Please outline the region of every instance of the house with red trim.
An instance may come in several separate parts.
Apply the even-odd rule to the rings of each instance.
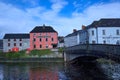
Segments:
[[[37,26],[31,31],[30,32],[30,48],[31,50],[38,49],[38,50],[43,49],[47,49],[56,48],[58,43],[58,35],[57,31],[56,31],[50,26],[42,25],[44,26]]]

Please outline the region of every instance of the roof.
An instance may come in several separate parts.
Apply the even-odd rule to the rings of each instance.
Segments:
[[[64,43],[64,37],[63,36],[59,36],[58,39],[58,40],[60,43]]]
[[[30,36],[29,34],[5,34],[4,38],[2,39],[21,39],[19,38],[23,39],[27,39],[31,37]]]
[[[47,26],[43,25],[44,26],[37,26],[29,33],[34,33],[47,32],[58,32],[54,30],[51,26]]]
[[[77,36],[75,35],[77,35],[79,31],[82,31],[80,30],[74,32],[70,34],[69,34],[66,36],[65,37]]]
[[[105,18],[107,19],[103,18],[105,19],[100,19],[99,21],[95,21],[91,24],[86,27],[92,28],[90,27],[120,27],[120,18],[107,18],[109,19]]]

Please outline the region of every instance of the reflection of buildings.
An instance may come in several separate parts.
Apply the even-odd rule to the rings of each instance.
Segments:
[[[5,66],[1,65],[0,66],[0,80],[4,80],[3,77],[4,77],[3,74],[4,73],[3,68]]]
[[[58,80],[58,73],[56,72],[45,69],[35,68],[36,69],[31,69],[30,72],[30,76],[29,80]]]
[[[5,65],[3,70],[4,70],[3,76],[4,74],[4,79],[0,79],[3,80],[29,80],[29,67],[25,66],[17,66],[13,65],[15,66],[9,65]]]

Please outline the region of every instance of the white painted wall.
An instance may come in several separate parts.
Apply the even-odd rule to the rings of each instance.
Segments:
[[[120,27],[98,27],[96,28],[92,28],[88,29],[89,35],[89,44],[90,42],[92,45],[92,41],[94,41],[99,44],[104,44],[104,40],[106,43],[107,44],[116,44],[118,40],[120,43],[120,34],[118,35],[116,34],[116,30],[119,30],[119,34],[120,32]],[[92,29],[94,31],[94,35],[92,35]],[[105,35],[103,35],[103,30],[105,30]],[[97,41],[98,38],[98,43]],[[97,36],[98,36],[98,37],[97,38]]]
[[[73,36],[69,37],[65,37],[64,40],[65,47],[68,47],[73,46],[78,44],[77,36]]]

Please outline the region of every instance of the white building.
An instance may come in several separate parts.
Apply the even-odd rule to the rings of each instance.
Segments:
[[[74,29],[73,33],[69,34],[64,38],[64,43],[66,48],[67,47],[74,46],[80,44],[86,44],[86,43],[88,39],[86,38],[88,38],[87,35],[87,30],[86,29],[84,30],[77,30],[79,31],[75,30]]]
[[[87,26],[88,30],[89,38],[89,43],[92,44],[120,44],[120,17],[119,19],[113,18],[115,19],[101,19],[98,21],[94,21],[91,25]]]
[[[95,21],[91,24],[86,27],[84,26],[82,26],[82,30],[75,31],[72,33],[67,35],[64,39],[65,47],[76,46],[74,45],[83,44],[88,44],[86,43],[93,44],[115,44],[120,45],[120,18],[114,18],[112,19],[100,19],[99,21]]]

